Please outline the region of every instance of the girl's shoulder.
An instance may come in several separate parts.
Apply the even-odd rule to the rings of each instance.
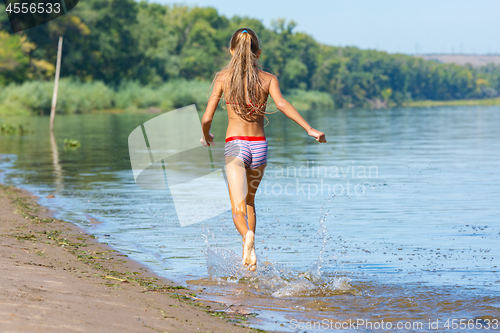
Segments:
[[[261,79],[263,78],[269,80],[276,79],[276,76],[269,72],[267,72],[263,70],[259,69],[259,75]]]
[[[222,69],[222,70],[216,73],[215,76],[214,81],[225,81],[225,80],[227,76],[227,69]]]
[[[271,85],[272,80],[276,79],[276,76],[271,73],[264,71],[259,69],[259,78],[261,82],[262,85],[266,91],[269,91],[270,83]]]

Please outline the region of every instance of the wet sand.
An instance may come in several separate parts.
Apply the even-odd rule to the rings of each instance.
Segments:
[[[201,301],[196,290],[190,290],[177,286],[172,282],[149,272],[148,268],[130,259],[106,245],[98,242],[83,230],[70,223],[53,218],[49,210],[36,204],[37,197],[17,188],[0,185],[0,327],[2,332],[176,332],[256,332],[246,326],[246,319],[252,315],[236,305]]]

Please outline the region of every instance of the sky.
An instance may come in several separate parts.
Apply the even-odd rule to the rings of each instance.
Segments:
[[[500,0],[326,0],[290,0],[286,1],[264,0],[243,1],[239,0],[181,0],[177,1],[159,0],[149,0],[157,3],[168,4],[178,3],[191,6],[214,7],[219,13],[229,17],[235,15],[261,19],[268,28],[273,19],[285,18],[297,22],[296,31],[307,33],[323,44],[339,46],[356,46],[363,49],[375,49],[392,53],[423,54],[443,53],[448,54],[500,54]]]

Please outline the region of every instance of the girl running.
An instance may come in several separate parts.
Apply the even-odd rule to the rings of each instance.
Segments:
[[[223,94],[226,103],[229,122],[226,133],[225,146],[226,172],[232,209],[233,221],[237,230],[242,235],[243,249],[243,263],[251,272],[256,269],[257,261],[254,244],[256,224],[255,201],[255,194],[263,176],[267,161],[268,146],[264,131],[264,119],[269,93],[278,109],[298,124],[319,142],[326,142],[325,134],[311,127],[289,102],[284,99],[281,93],[277,77],[259,69],[257,61],[261,54],[260,44],[256,34],[250,28],[240,28],[233,35],[230,42],[230,52],[232,57],[228,65],[216,75],[212,92],[202,119],[203,138],[199,141],[206,146],[213,144],[214,135],[210,133],[211,123],[218,104]]]

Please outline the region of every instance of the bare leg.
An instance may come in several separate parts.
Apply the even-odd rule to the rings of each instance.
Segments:
[[[229,187],[229,191],[231,203],[233,220],[236,228],[243,238],[249,229],[247,221],[246,201],[247,191],[246,170],[243,162],[238,158],[230,157],[226,157],[226,173]]]
[[[232,209],[232,217],[236,228],[243,238],[243,263],[246,267],[250,262],[250,254],[254,241],[254,232],[249,229],[247,217],[246,198],[248,189],[247,184],[246,170],[243,161],[238,158],[228,156],[226,159],[226,173],[229,187],[229,191]]]
[[[255,234],[256,226],[255,197],[256,192],[264,174],[266,164],[265,164],[255,169],[247,169],[246,176],[247,176],[248,192],[246,198],[246,209],[248,221],[248,226]],[[257,260],[255,252],[255,246],[252,246],[250,251],[249,270],[254,271],[256,268]]]
[[[265,170],[266,164],[265,164],[255,169],[246,169],[247,185],[247,189],[248,187],[246,198],[246,208],[248,220],[248,225],[249,229],[255,232],[256,228],[256,223],[255,200],[255,195],[262,179]]]

